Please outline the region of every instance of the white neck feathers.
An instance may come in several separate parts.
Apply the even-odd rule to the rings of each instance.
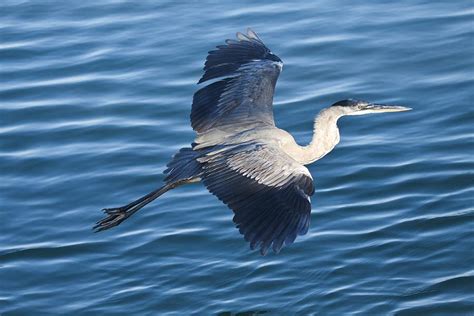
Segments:
[[[337,107],[330,107],[322,110],[316,117],[314,123],[313,138],[309,145],[302,147],[301,163],[305,164],[309,164],[321,158],[331,151],[340,141],[339,130],[337,126],[337,120],[345,114]]]

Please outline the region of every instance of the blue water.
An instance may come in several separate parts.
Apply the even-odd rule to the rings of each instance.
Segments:
[[[0,315],[90,314],[229,315],[473,315],[474,309],[474,6],[472,1],[361,1],[269,2],[257,4],[253,1],[186,2],[176,1],[137,2],[109,1],[4,1],[0,5]],[[115,229],[94,235],[90,227],[101,217],[100,208],[122,205],[156,188],[162,182],[165,165],[176,150],[189,144],[194,135],[189,123],[190,105],[207,51],[250,26],[285,63],[275,97],[275,115],[278,126],[290,131],[301,144],[310,141],[313,117],[322,107],[349,97],[413,107],[412,112],[341,118],[341,142],[334,152],[309,167],[316,183],[310,231],[278,255],[252,252],[232,223],[232,212],[199,184],[187,185],[168,193]]]

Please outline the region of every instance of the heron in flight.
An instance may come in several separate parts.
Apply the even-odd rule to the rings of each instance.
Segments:
[[[122,207],[103,209],[107,216],[95,224],[94,230],[101,231],[118,225],[149,203],[168,191],[184,184],[200,181],[234,212],[233,221],[252,249],[259,248],[263,256],[271,248],[277,254],[284,245],[292,244],[298,235],[306,235],[310,223],[311,207],[310,197],[314,194],[313,177],[305,166],[320,159],[333,150],[340,140],[337,122],[340,117],[347,115],[408,111],[407,107],[377,104],[359,100],[350,99],[337,102],[319,112],[315,119],[312,141],[306,146],[298,145],[291,134],[275,126],[273,114],[273,98],[275,86],[283,66],[282,60],[270,51],[254,31],[248,29],[246,34],[238,33],[235,40],[226,40],[225,44],[209,52],[205,63],[203,76],[198,83],[211,82],[194,93],[191,114],[191,125],[197,135],[190,147],[180,149],[169,162],[165,171],[164,185],[144,196]]]

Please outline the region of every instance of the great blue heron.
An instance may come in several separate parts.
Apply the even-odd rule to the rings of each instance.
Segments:
[[[311,205],[310,197],[314,192],[313,179],[305,165],[311,164],[326,155],[338,144],[340,139],[337,121],[342,116],[374,113],[408,111],[408,107],[376,104],[352,99],[340,101],[320,111],[314,122],[313,140],[306,146],[299,146],[289,133],[275,126],[272,107],[275,85],[283,65],[282,60],[270,51],[254,31],[248,29],[247,34],[237,33],[237,40],[227,40],[225,45],[217,46],[216,50],[210,51],[205,62],[204,74],[198,83],[215,80],[194,94],[191,115],[191,124],[197,136],[190,147],[182,148],[167,165],[165,183],[162,187],[125,206],[103,209],[107,216],[96,223],[95,230],[100,231],[116,226],[162,194],[180,185],[201,180],[209,191],[230,207],[234,213],[233,221],[252,249],[259,247],[263,256],[271,246],[277,254],[283,246],[293,243],[297,235],[307,234],[310,221]]]

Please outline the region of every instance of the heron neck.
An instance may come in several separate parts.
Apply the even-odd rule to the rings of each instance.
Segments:
[[[314,123],[313,138],[309,145],[303,147],[304,156],[303,163],[308,164],[320,159],[333,150],[334,147],[338,144],[340,139],[339,132],[337,125],[338,120],[343,114],[334,107],[330,107],[322,110],[315,118]]]

